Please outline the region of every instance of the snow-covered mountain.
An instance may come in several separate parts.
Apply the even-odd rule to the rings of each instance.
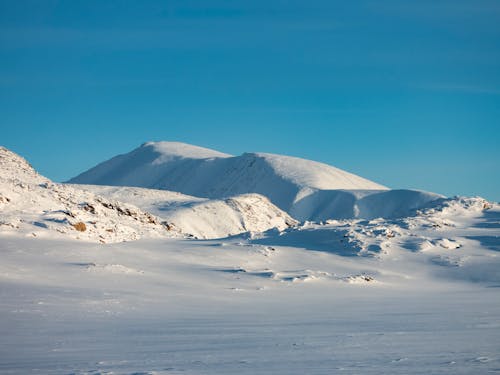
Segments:
[[[331,166],[317,162],[294,157],[262,153],[246,153],[240,156],[232,156],[208,149],[175,142],[148,142],[128,154],[120,155],[108,160],[70,180],[71,183],[80,184],[131,186],[170,190],[199,197],[221,199],[240,194],[257,193],[265,196],[273,203],[299,220],[319,220],[329,218],[355,217],[357,212],[355,206],[357,200],[370,194],[384,192],[389,190],[384,186]],[[438,198],[437,196],[425,195],[415,192],[419,198],[412,198],[413,202]],[[372,213],[373,209],[369,207],[359,212]],[[347,190],[347,200],[340,196]],[[325,200],[329,201],[325,209]]]

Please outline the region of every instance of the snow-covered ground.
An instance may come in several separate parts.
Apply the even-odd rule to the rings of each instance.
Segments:
[[[500,205],[477,198],[445,198],[428,193],[392,190],[336,190],[305,188],[301,192],[316,202],[301,209],[321,208],[336,199],[336,210],[345,204],[359,213],[350,217],[331,218],[328,210],[316,211],[318,220],[298,222],[261,195],[253,194],[213,199],[194,197],[175,192],[126,187],[56,184],[36,173],[23,158],[5,149],[0,149],[0,374],[446,374],[500,373]],[[200,159],[229,157],[210,151],[177,145],[166,145],[169,153],[197,155]]]
[[[432,254],[393,247],[391,254],[381,257],[348,257],[326,252],[251,243],[241,238],[219,241],[156,239],[104,245],[66,240],[37,239],[1,236],[0,293],[0,373],[7,374],[256,374],[383,374],[467,374],[496,373],[500,367],[500,308],[497,252],[483,248],[474,240],[458,249],[436,248]],[[467,256],[462,265],[432,261],[439,254]]]

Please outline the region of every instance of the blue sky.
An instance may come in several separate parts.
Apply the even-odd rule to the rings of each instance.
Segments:
[[[325,162],[395,188],[416,188],[451,195],[478,195],[500,201],[500,3],[496,1],[266,1],[0,1],[0,143],[26,157],[42,173],[55,180],[65,180],[118,153],[124,153],[149,140],[181,141],[236,154],[251,150],[287,154]]]

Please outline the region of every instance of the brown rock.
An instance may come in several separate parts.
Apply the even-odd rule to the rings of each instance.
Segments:
[[[75,230],[82,232],[86,231],[86,227],[85,223],[81,222],[77,222],[77,223],[71,225],[75,228]]]

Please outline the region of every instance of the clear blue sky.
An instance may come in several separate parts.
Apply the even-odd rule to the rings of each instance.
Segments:
[[[251,150],[287,154],[325,162],[395,188],[417,188],[450,195],[479,195],[500,201],[500,1],[431,0],[415,1],[145,1],[44,1],[0,0],[0,143],[28,158],[39,171],[56,181],[65,180],[118,153],[125,153],[147,140],[181,141],[236,154]]]

